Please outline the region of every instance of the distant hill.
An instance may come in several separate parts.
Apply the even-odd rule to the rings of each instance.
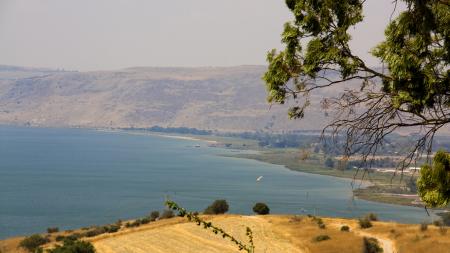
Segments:
[[[290,121],[287,116],[287,106],[274,105],[270,106],[266,101],[266,93],[263,81],[261,79],[266,67],[262,66],[214,67],[190,68],[167,68],[139,67],[113,71],[85,72],[72,72],[60,70],[39,69],[7,66],[0,66],[0,124],[63,127],[148,127],[157,125],[164,127],[190,127],[199,129],[225,131],[245,131],[268,130],[276,131],[293,130],[319,130],[326,119],[318,106],[313,106],[307,116],[307,120],[299,121]],[[318,105],[320,97],[312,100]]]

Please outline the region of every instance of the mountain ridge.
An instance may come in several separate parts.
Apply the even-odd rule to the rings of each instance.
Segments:
[[[266,101],[266,94],[264,83],[261,78],[266,69],[266,66],[250,65],[227,67],[133,67],[115,71],[98,71],[84,72],[28,68],[0,65],[0,123],[4,124],[61,127],[149,127],[157,125],[164,127],[191,127],[199,129],[235,132],[265,130],[271,131],[314,130],[319,129],[317,122],[324,122],[324,117],[317,108],[312,110],[313,120],[303,121],[290,121],[287,115],[288,105],[269,105]]]

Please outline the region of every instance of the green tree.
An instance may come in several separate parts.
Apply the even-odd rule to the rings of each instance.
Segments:
[[[260,215],[265,215],[270,213],[270,210],[268,206],[264,203],[256,203],[253,208],[252,210],[256,213]]]
[[[149,216],[151,221],[155,221],[158,217],[159,219],[160,213],[157,211],[153,211],[149,214],[151,215]]]
[[[211,205],[207,207],[204,211],[205,214],[222,214],[226,213],[229,209],[229,206],[226,200],[215,200]]]
[[[93,246],[90,242],[75,240],[76,241],[69,240],[65,240],[63,245],[62,246],[58,245],[54,249],[47,251],[50,253],[94,253],[96,252],[94,247]]]
[[[36,252],[36,249],[37,251],[39,247],[49,242],[49,239],[38,234],[35,234],[28,237],[27,237],[20,242],[19,246],[25,249],[30,252]]]
[[[324,163],[326,167],[333,168],[334,166],[334,160],[332,158],[328,157],[325,161]]]
[[[283,104],[291,100],[297,102],[288,110],[288,115],[295,120],[305,117],[306,109],[311,103],[311,94],[322,89],[332,90],[335,96],[322,99],[321,105],[328,115],[333,115],[324,130],[330,132],[334,137],[345,136],[344,151],[347,157],[359,152],[363,157],[363,162],[370,166],[370,162],[387,135],[400,129],[416,128],[421,129],[416,142],[400,165],[403,169],[425,152],[431,154],[434,134],[450,121],[450,0],[394,0],[393,9],[400,1],[407,6],[398,16],[390,21],[385,31],[385,39],[371,51],[372,55],[378,58],[387,69],[369,67],[363,60],[353,53],[350,46],[351,36],[349,31],[364,20],[363,14],[364,0],[286,0],[287,6],[293,15],[293,20],[285,24],[282,39],[286,49],[279,51],[273,50],[268,53],[268,69],[264,75],[269,102]]]
[[[423,165],[420,171],[420,175],[417,182],[417,187],[419,195],[423,201],[432,207],[439,207],[448,206],[450,199],[450,155],[442,151],[438,151],[434,157],[432,165]]]

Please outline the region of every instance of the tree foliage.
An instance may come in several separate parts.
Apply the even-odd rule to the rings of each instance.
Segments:
[[[34,252],[41,246],[49,242],[49,239],[38,234],[34,234],[22,240],[19,244],[19,246],[25,249],[29,252]]]
[[[223,200],[215,200],[211,205],[207,207],[204,211],[205,214],[222,214],[226,213],[229,209],[229,205],[228,205],[227,201],[222,199]]]
[[[420,171],[420,176],[417,182],[418,193],[422,200],[432,207],[443,207],[448,205],[450,200],[450,155],[442,151],[438,151],[434,157],[432,165],[423,165]]]
[[[254,212],[260,215],[265,215],[270,213],[270,210],[268,206],[266,205],[268,204],[262,203],[256,203],[252,209]]]
[[[264,76],[268,93],[268,102],[284,104],[292,99],[297,103],[289,109],[289,116],[294,119],[305,117],[306,109],[311,103],[310,94],[318,89],[338,88],[335,97],[325,98],[322,102],[323,110],[335,110],[330,123],[324,128],[335,134],[343,133],[347,136],[346,150],[347,156],[359,151],[367,159],[375,153],[387,135],[401,128],[420,127],[421,133],[416,145],[404,162],[410,162],[419,156],[420,152],[430,151],[434,135],[441,127],[450,122],[450,79],[449,75],[450,45],[450,14],[449,1],[445,0],[394,0],[395,7],[399,1],[405,3],[407,7],[395,19],[391,19],[385,31],[385,40],[376,46],[371,53],[385,64],[388,70],[368,67],[363,60],[353,53],[349,44],[351,40],[350,29],[364,20],[363,14],[364,0],[286,0],[287,6],[293,15],[293,20],[285,24],[282,39],[286,49],[280,51],[272,50],[268,54],[269,67]]]
[[[59,245],[54,248],[54,249],[47,251],[50,253],[94,253],[96,252],[94,247],[90,242],[75,240],[76,241],[69,240],[65,240],[63,245]]]

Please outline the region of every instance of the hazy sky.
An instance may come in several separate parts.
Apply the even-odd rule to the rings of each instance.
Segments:
[[[291,16],[283,0],[94,0],[0,0],[0,64],[41,67],[60,68],[71,70],[97,70],[116,69],[135,66],[224,66],[250,64],[265,64],[265,55],[270,48],[281,48],[280,35],[283,25]],[[365,8],[366,21],[353,32],[355,41],[351,44],[356,53],[368,61],[370,65],[377,65],[377,61],[367,53],[376,43],[382,40],[384,28],[393,9],[392,0],[368,0]]]

